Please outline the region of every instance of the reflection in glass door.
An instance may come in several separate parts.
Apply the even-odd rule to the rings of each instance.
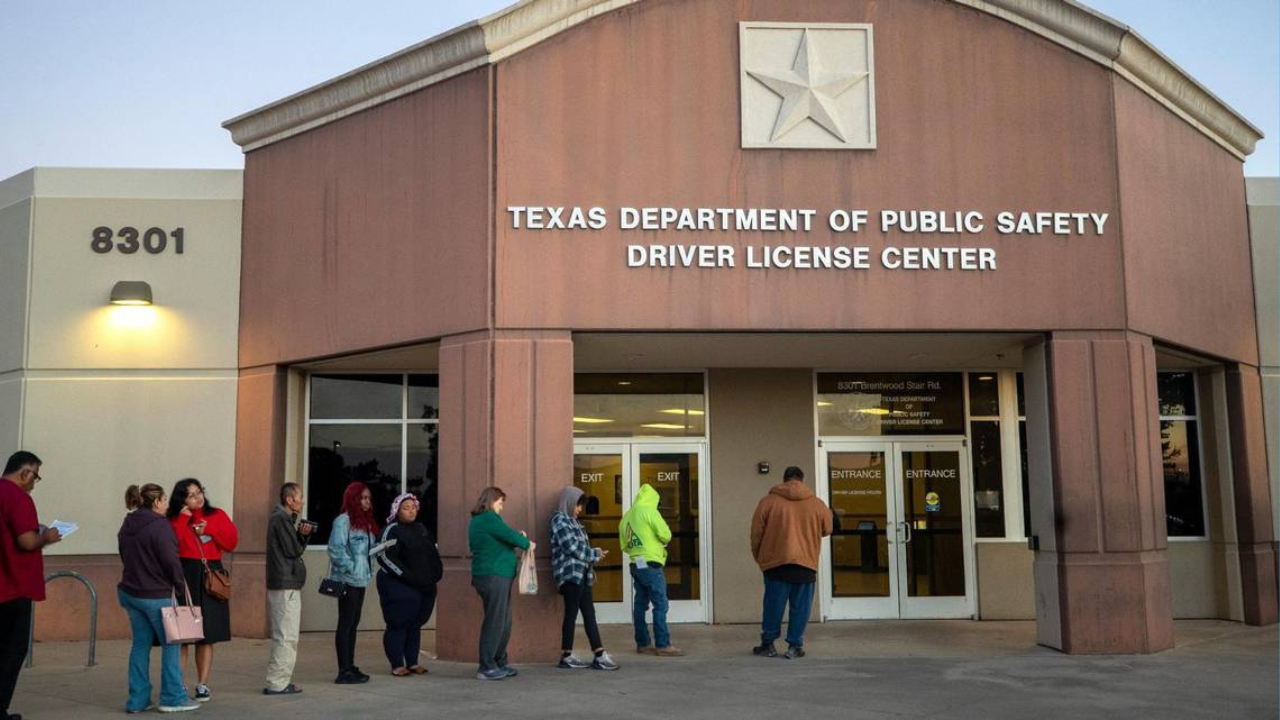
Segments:
[[[825,442],[820,490],[834,511],[838,524],[826,551],[824,567],[829,592],[828,617],[849,619],[886,617],[923,618],[969,617],[973,611],[971,516],[964,449],[960,443]]]
[[[629,559],[619,551],[618,527],[641,485],[652,485],[659,494],[659,512],[672,530],[665,572],[670,603],[668,622],[701,622],[706,620],[703,562],[704,519],[701,513],[705,454],[702,443],[646,444],[642,443],[584,444],[575,446],[573,483],[587,496],[587,507],[581,518],[593,545],[610,551],[598,567],[594,595],[600,622],[627,623],[631,621],[631,578],[625,567]]]

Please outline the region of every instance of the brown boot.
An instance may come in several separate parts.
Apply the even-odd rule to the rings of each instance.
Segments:
[[[655,655],[662,657],[677,657],[685,655],[682,650],[674,646],[667,646],[665,647],[660,647],[655,649]]]
[[[639,654],[655,654],[655,648],[652,646],[637,646],[636,651]]]

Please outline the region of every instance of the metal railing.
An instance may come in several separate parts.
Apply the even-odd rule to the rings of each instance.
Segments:
[[[92,583],[83,575],[74,571],[58,571],[48,574],[45,578],[46,583],[61,577],[67,577],[75,579],[82,583],[89,592],[91,603],[88,658],[87,666],[96,666],[96,638],[98,611],[98,595]],[[29,668],[33,666],[34,633],[35,621],[35,603],[32,607],[32,615],[29,630],[28,644],[25,667]]]

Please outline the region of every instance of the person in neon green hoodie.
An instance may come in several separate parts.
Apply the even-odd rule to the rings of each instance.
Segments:
[[[667,622],[668,602],[664,568],[667,558],[666,546],[672,536],[670,528],[658,510],[659,495],[651,485],[642,485],[630,509],[623,517],[619,527],[619,536],[622,549],[631,559],[629,569],[633,584],[633,621],[637,652],[669,656],[684,655],[681,650],[671,645]],[[650,635],[645,616],[651,604],[653,611],[653,645],[650,644]]]

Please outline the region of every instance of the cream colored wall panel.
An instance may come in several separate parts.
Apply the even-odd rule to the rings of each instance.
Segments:
[[[226,377],[197,379],[124,377],[119,378],[27,379],[24,445],[44,460],[43,481],[36,490],[41,520],[63,519],[80,523],[79,533],[45,551],[50,554],[116,553],[116,534],[124,514],[123,495],[128,484],[156,482],[170,489],[177,480],[189,476],[198,478],[206,485],[211,501],[229,511],[233,507],[236,382],[231,372]]]
[[[9,378],[0,380],[0,462],[19,449],[21,424],[23,381],[21,374],[15,374]]]
[[[975,545],[977,568],[979,618],[985,620],[1035,620],[1034,553],[1022,542],[980,542]]]
[[[1215,551],[1212,543],[1205,541],[1169,542],[1168,549],[1174,615],[1175,619],[1198,618],[1215,618],[1219,617],[1217,581],[1215,566]]]
[[[712,370],[708,381],[711,491],[714,511],[712,521],[714,605],[715,623],[759,623],[763,590],[762,575],[750,552],[750,523],[756,507],[771,486],[782,482],[784,468],[797,464],[807,473],[806,484],[813,490],[816,479],[813,419],[813,378],[809,369]],[[772,473],[760,476],[755,469],[758,461],[770,461]],[[815,596],[814,621],[820,616]]]
[[[164,200],[181,199],[217,199],[240,200],[243,196],[242,170],[126,168],[62,168],[40,167],[34,169],[33,194],[40,197],[123,199],[148,198]]]
[[[0,373],[24,367],[24,352],[27,335],[26,330],[28,271],[31,225],[31,199],[23,199],[0,209],[0,309],[0,337],[5,339],[0,345]]]
[[[241,203],[237,200],[178,200],[66,199],[41,197],[36,200],[30,323],[32,331],[27,367],[57,369],[139,368],[227,368],[236,367],[240,257]],[[90,247],[97,227],[138,229],[140,245],[150,227],[169,232],[182,228],[184,253],[178,255],[176,239],[169,234],[163,251],[151,254],[144,246],[133,253],[120,252],[130,246],[127,238],[115,237],[112,250],[100,254]],[[119,280],[143,280],[151,284],[156,305],[145,308],[108,306],[111,287]],[[159,236],[153,236],[153,249],[159,246]]]
[[[1273,526],[1280,521],[1280,376],[1276,375],[1274,368],[1267,368],[1261,377],[1264,406],[1264,423],[1271,493],[1272,515]]]
[[[1260,365],[1274,367],[1280,364],[1280,178],[1247,178],[1246,191],[1254,277],[1255,303],[1259,341]]]

